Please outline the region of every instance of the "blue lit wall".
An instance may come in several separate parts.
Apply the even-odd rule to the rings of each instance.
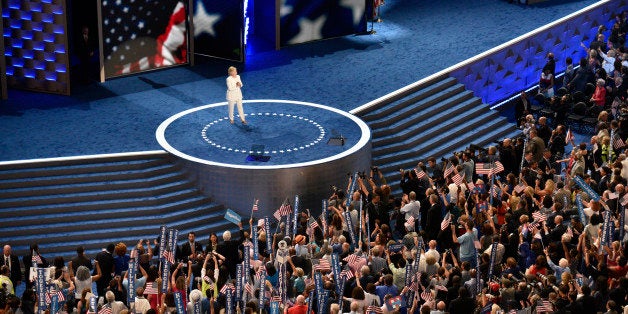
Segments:
[[[570,19],[491,54],[477,61],[453,71],[449,74],[456,78],[469,89],[475,92],[476,96],[481,97],[484,103],[493,104],[508,98],[527,88],[538,84],[542,68],[546,61],[546,56],[548,52],[554,53],[556,62],[556,73],[564,72],[565,66],[565,59],[571,56],[576,66],[582,57],[586,57],[586,52],[580,45],[580,41],[588,45],[593,39],[596,34],[599,25],[605,25],[609,31],[613,23],[612,15],[628,9],[626,1],[621,1],[612,1]],[[605,33],[607,39],[611,31]]]
[[[10,87],[40,91],[66,94],[70,93],[66,28],[66,9],[64,0],[2,0],[2,9],[3,32],[7,67],[7,82]]]

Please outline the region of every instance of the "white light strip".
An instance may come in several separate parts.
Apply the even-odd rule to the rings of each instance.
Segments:
[[[165,155],[169,153],[163,150],[155,150],[153,151],[142,151],[136,152],[116,153],[108,154],[86,155],[77,156],[61,157],[50,158],[32,159],[22,160],[8,161],[0,162],[0,166],[7,166],[24,164],[37,163],[50,163],[66,161],[71,161],[92,159],[107,158],[128,157],[132,157],[154,155]]]

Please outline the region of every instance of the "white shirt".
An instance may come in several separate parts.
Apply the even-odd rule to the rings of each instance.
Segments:
[[[405,218],[406,220],[411,217],[418,218],[418,217],[420,213],[420,202],[415,200],[403,206],[400,210],[400,212],[405,213]]]
[[[234,76],[228,76],[226,80],[227,88],[226,100],[233,101],[240,100],[243,98],[241,90],[241,88],[243,85],[239,75]],[[240,83],[240,86],[237,86],[237,83]]]

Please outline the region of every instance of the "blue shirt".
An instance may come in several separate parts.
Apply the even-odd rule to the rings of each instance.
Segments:
[[[475,258],[476,250],[474,242],[477,237],[477,232],[474,228],[472,233],[467,232],[459,237],[458,236],[457,240],[460,245],[460,260],[467,260],[471,258]]]

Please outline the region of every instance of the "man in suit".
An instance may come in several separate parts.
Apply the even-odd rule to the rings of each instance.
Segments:
[[[543,139],[540,138],[536,129],[532,129],[531,131],[530,129],[530,138],[528,142],[527,152],[532,152],[532,157],[533,161],[539,162],[542,159],[543,153],[545,149],[545,145]]]
[[[438,196],[436,194],[432,194],[429,198],[430,206],[427,213],[426,226],[426,233],[429,240],[436,240],[439,232],[442,219],[441,214],[441,208],[439,204]]]
[[[78,268],[78,267],[83,266],[87,267],[90,270],[94,269],[93,268],[91,261],[91,260],[84,255],[84,248],[83,246],[79,246],[76,248],[77,256],[75,257],[70,261],[73,272],[75,274]]]
[[[22,276],[20,264],[18,257],[12,253],[12,249],[10,245],[5,245],[3,249],[3,265],[6,265],[9,269],[9,277],[13,285],[13,287],[17,287],[21,284]]]
[[[522,121],[526,115],[530,114],[531,110],[530,107],[531,105],[529,100],[525,91],[521,91],[520,98],[516,100],[515,107],[515,118],[517,126],[521,125]]]
[[[202,247],[201,243],[195,242],[195,232],[188,232],[188,241],[182,245],[181,251],[181,255],[182,259],[186,262],[190,260],[194,263],[196,262],[198,255],[203,253]]]
[[[464,287],[459,288],[459,297],[453,300],[452,301],[449,306],[449,311],[451,314],[464,313],[468,313],[473,311],[471,310],[476,308],[476,302],[474,298],[470,297],[469,291]]]
[[[608,189],[608,183],[610,182],[611,178],[611,169],[607,166],[602,166],[599,171],[600,173],[600,178],[598,188],[599,193],[603,193],[604,191]]]
[[[99,263],[102,275],[101,275],[100,279],[96,282],[97,286],[97,293],[99,296],[103,296],[110,283],[112,279],[112,275],[114,272],[114,259],[112,254],[115,248],[115,244],[112,243],[108,245],[106,249],[104,249],[96,255],[95,260]],[[94,275],[96,275],[96,270],[94,270]]]

